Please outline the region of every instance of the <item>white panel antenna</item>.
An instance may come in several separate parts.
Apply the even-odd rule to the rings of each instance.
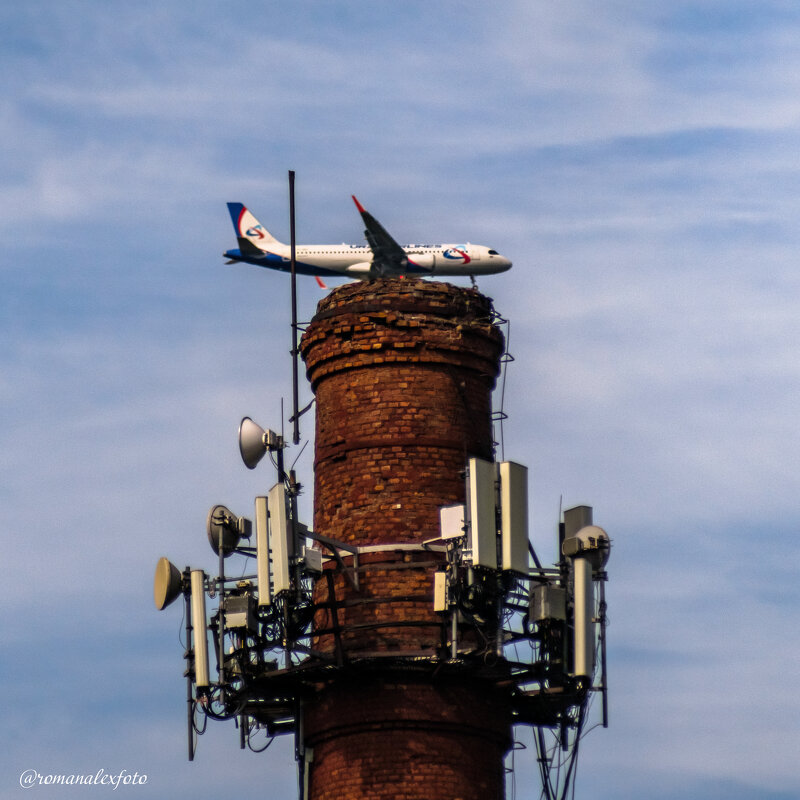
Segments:
[[[273,574],[273,590],[275,595],[291,588],[290,559],[294,551],[291,540],[291,528],[288,517],[286,492],[283,483],[278,483],[269,490],[268,497],[269,523],[269,543],[272,556]]]
[[[502,559],[502,570],[508,570],[527,575],[529,566],[528,535],[528,468],[514,462],[503,462],[497,465],[500,484],[500,492]]]
[[[449,539],[464,536],[465,530],[465,508],[464,504],[440,507],[440,539]]]
[[[573,565],[574,592],[573,596],[574,610],[574,675],[591,679],[594,671],[595,631],[593,621],[594,597],[592,575],[592,566],[589,558],[573,558]]]
[[[497,569],[497,534],[496,511],[496,468],[494,463],[473,457],[469,459],[467,482],[467,509],[469,521],[469,544],[472,555],[472,565],[493,569]]]
[[[302,547],[305,571],[311,573],[319,575],[323,574],[323,559],[321,550],[308,546]]]
[[[269,564],[270,554],[269,550],[268,507],[268,498],[261,496],[255,498],[256,547],[258,602],[259,607],[269,607],[272,603],[270,583],[270,569]]]
[[[577,520],[588,521],[589,523],[564,540],[561,552],[571,560],[573,579],[574,675],[591,679],[594,673],[595,635],[594,602],[594,572],[604,568],[609,556],[610,546],[609,537],[603,529],[591,524],[591,508],[583,506],[570,509],[564,516],[566,529]]]
[[[193,641],[195,668],[195,683],[198,688],[206,688],[210,686],[209,667],[204,580],[205,576],[203,570],[192,570],[190,578],[191,596],[191,620],[193,635]]]
[[[447,585],[447,574],[441,570],[434,573],[434,612],[445,612],[448,610]]]

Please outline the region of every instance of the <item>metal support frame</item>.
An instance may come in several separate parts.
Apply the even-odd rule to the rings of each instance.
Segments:
[[[193,694],[194,664],[194,654],[191,646],[192,636],[191,597],[189,592],[184,592],[184,605],[186,648],[184,656],[187,662],[187,667],[185,674],[187,681],[187,717],[188,759],[191,763],[194,759],[194,706],[195,702]],[[190,578],[190,568],[186,566],[183,575],[184,582],[188,582]]]
[[[305,531],[304,535],[309,538],[322,544],[331,551],[339,567],[355,591],[360,591],[358,574],[359,566],[359,548],[353,545],[349,545],[311,531]],[[353,567],[349,570],[345,565],[339,550],[343,550],[353,555]]]
[[[360,547],[313,532],[299,522],[297,506],[299,487],[293,470],[284,471],[282,450],[277,456],[278,481],[289,500],[290,541],[296,543],[284,589],[269,606],[251,608],[256,619],[227,618],[226,601],[233,595],[252,596],[254,576],[225,577],[226,552],[218,546],[219,577],[204,577],[205,594],[219,597],[219,608],[209,625],[217,656],[217,680],[207,684],[193,697],[197,676],[193,624],[206,625],[192,610],[191,571],[186,567],[183,590],[187,611],[187,720],[189,761],[195,758],[195,735],[205,731],[195,724],[198,710],[213,719],[238,719],[240,748],[249,743],[249,725],[264,726],[271,737],[288,732],[294,734],[300,796],[307,794],[313,753],[304,750],[303,700],[321,685],[358,672],[412,671],[439,680],[467,676],[508,692],[514,723],[555,730],[566,748],[572,739],[574,751],[585,719],[590,691],[602,694],[602,727],[608,727],[605,572],[589,573],[599,586],[591,610],[584,601],[582,617],[590,628],[599,625],[596,666],[588,654],[583,658],[584,674],[575,676],[567,655],[569,618],[576,614],[548,595],[567,592],[574,571],[565,557],[554,567],[544,568],[530,542],[527,549],[532,563],[525,575],[494,558],[490,544],[499,544],[499,537],[486,535],[480,545],[481,563],[474,563],[476,540],[474,525],[483,517],[482,529],[498,531],[499,520],[492,526],[475,508],[469,513],[471,540],[464,536],[434,539],[421,543],[392,543]],[[368,603],[429,602],[428,594],[361,598],[360,572],[369,572],[373,562],[359,558],[367,552],[396,551],[438,551],[438,558],[380,561],[381,569],[446,569],[446,608],[436,619],[421,613],[418,619],[392,619],[390,612],[383,621],[342,624],[342,609]],[[436,627],[440,644],[406,651],[347,651],[348,635],[358,630]],[[298,541],[305,536],[324,550],[328,568],[314,578],[304,571]],[[559,528],[559,541],[591,516],[590,507],[577,507]],[[526,585],[553,586],[534,612]],[[358,595],[337,600],[335,580],[339,572]],[[311,627],[316,610],[329,609],[329,627]],[[507,648],[526,640],[532,649],[521,661]],[[314,637],[333,637],[333,652],[313,649]],[[327,600],[314,600],[312,579],[327,588]],[[256,558],[258,547],[236,546],[234,552]],[[266,655],[282,649],[285,657],[282,668]],[[497,491],[497,482],[486,479],[484,495]],[[501,503],[483,503],[497,516]],[[233,645],[226,659],[225,638]]]
[[[296,595],[294,591],[284,596],[275,607],[255,611],[260,621],[257,632],[233,635],[235,651],[228,661],[219,645],[218,680],[209,688],[209,702],[201,709],[214,719],[238,718],[246,741],[245,725],[254,724],[265,726],[270,736],[286,733],[302,736],[298,701],[321,682],[334,680],[345,671],[396,669],[418,671],[442,679],[449,674],[471,677],[509,688],[514,723],[561,730],[565,739],[578,723],[589,691],[602,692],[604,721],[607,725],[607,685],[605,671],[605,600],[602,588],[605,572],[595,576],[600,584],[597,622],[601,625],[598,684],[591,687],[564,674],[560,679],[542,659],[539,625],[523,623],[522,631],[509,624],[508,613],[516,620],[525,620],[529,584],[562,586],[564,580],[558,567],[531,566],[527,575],[517,575],[512,582],[497,574],[497,599],[489,599],[499,618],[507,618],[496,640],[493,636],[475,651],[464,637],[469,618],[462,616],[455,585],[467,586],[477,571],[461,562],[462,539],[448,540],[446,545],[403,543],[359,548],[301,528],[299,532],[329,550],[336,566],[315,579],[325,581],[327,598],[312,608],[328,608],[330,625],[298,634],[286,632],[287,614]],[[360,563],[359,556],[366,551],[398,550],[429,551],[433,549],[447,554],[449,612],[439,621],[427,619],[360,623],[342,627],[339,609],[365,602],[357,597],[336,601],[334,577],[339,571],[356,591],[360,572],[371,567]],[[410,627],[435,625],[440,631],[441,646],[437,651],[365,652],[347,653],[344,636],[349,632],[383,627]],[[209,582],[210,592],[219,594],[220,603],[215,640],[223,644],[230,631],[225,628],[225,599],[241,581],[252,581],[256,574],[229,578],[223,575]],[[251,652],[282,647],[274,629],[260,627],[272,618],[282,626],[287,659],[282,668],[260,656],[253,661]],[[191,697],[191,666],[187,691],[187,719],[190,760],[194,757],[194,718],[196,706]],[[503,649],[528,639],[533,647],[531,658],[516,662]],[[319,652],[303,640],[322,635],[333,636],[333,652]],[[426,600],[428,595],[371,597],[368,602],[385,603]],[[436,559],[393,564],[395,569],[431,568],[444,562]],[[301,754],[299,779],[304,782],[307,769],[305,754]],[[311,590],[309,582],[300,593],[307,604]],[[254,548],[242,547],[236,551],[252,558]],[[288,647],[303,658],[298,664],[289,657]],[[353,565],[344,564],[344,556],[352,556]],[[486,620],[492,630],[494,616]],[[490,594],[495,584],[488,580]],[[494,656],[487,661],[486,652]]]
[[[600,659],[600,667],[601,671],[599,689],[601,693],[602,705],[602,723],[604,728],[608,728],[608,695],[607,672],[606,629],[607,620],[606,613],[605,585],[607,578],[607,572],[602,572],[596,576],[599,587],[599,596],[598,619],[600,627],[599,637]]]
[[[296,262],[295,208],[294,188],[295,172],[291,169],[288,173],[289,183],[290,229],[290,261],[291,283],[291,315],[292,345],[291,352],[292,358],[293,418],[293,442],[296,446],[300,442],[298,400],[299,391],[298,384],[298,351],[297,334],[298,330],[297,315]]]
[[[334,644],[336,656],[336,662],[339,667],[343,666],[345,662],[345,658],[338,616],[338,607],[335,600],[335,593],[334,576],[332,571],[328,570],[325,574],[331,611],[331,615],[333,626]]]

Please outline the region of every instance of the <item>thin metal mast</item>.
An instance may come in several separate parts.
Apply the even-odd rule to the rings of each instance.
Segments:
[[[291,351],[293,372],[293,444],[298,445],[300,440],[299,425],[298,396],[298,358],[297,335],[297,307],[296,284],[296,253],[294,185],[295,173],[292,169],[288,171],[289,184],[290,226],[290,259],[291,281],[291,311],[292,347]]]

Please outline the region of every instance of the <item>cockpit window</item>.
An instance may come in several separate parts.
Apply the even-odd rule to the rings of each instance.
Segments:
[[[495,250],[491,249],[487,251],[489,255],[499,255],[499,253]]]

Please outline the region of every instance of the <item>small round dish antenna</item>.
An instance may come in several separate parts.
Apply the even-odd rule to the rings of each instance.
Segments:
[[[165,557],[161,557],[157,563],[154,578],[154,601],[157,609],[162,610],[172,603],[182,591],[183,585],[181,571]]]
[[[241,456],[244,463],[248,469],[254,469],[263,457],[267,450],[264,440],[266,431],[262,428],[249,417],[244,417],[240,424],[238,436],[239,446]]]
[[[239,542],[240,534],[238,519],[228,508],[222,505],[215,505],[209,512],[207,520],[207,533],[209,542],[213,551],[219,555],[221,547],[224,557],[234,551]]]

